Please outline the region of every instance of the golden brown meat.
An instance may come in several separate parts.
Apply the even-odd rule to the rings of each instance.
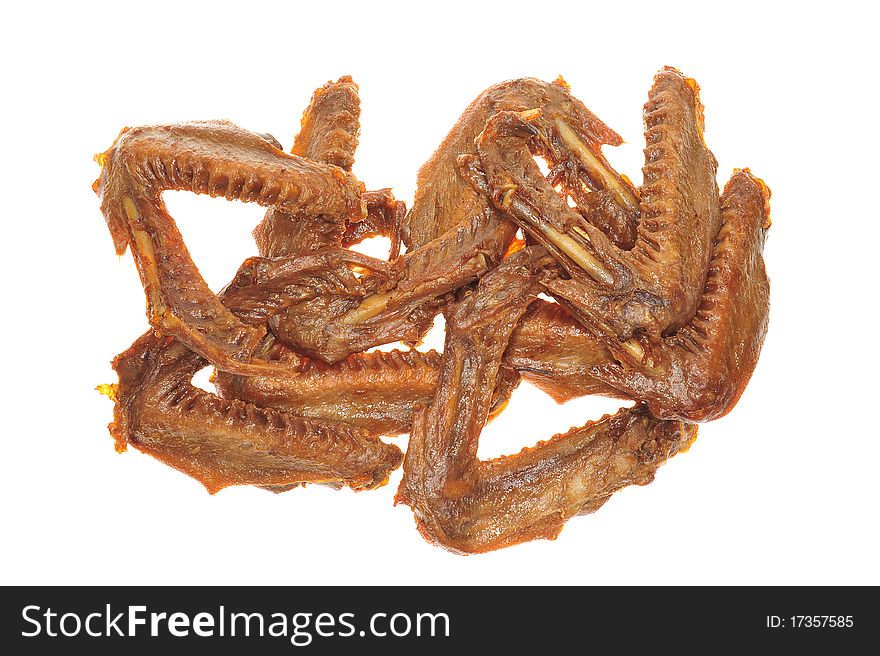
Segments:
[[[627,395],[644,400],[656,416],[685,418],[690,421],[709,421],[721,417],[734,407],[754,371],[767,330],[769,314],[769,284],[761,254],[769,221],[769,191],[761,181],[744,170],[735,173],[727,184],[721,199],[721,226],[714,239],[713,251],[700,304],[693,318],[673,335],[663,338],[650,351],[651,367],[629,367],[614,361],[590,369],[593,375]]]
[[[433,155],[419,171],[414,202],[402,228],[402,239],[408,248],[416,248],[429,242],[456,224],[478,214],[484,214],[492,209],[485,194],[473,187],[461,171],[460,158],[477,155],[475,142],[490,118],[500,111],[518,111],[538,109],[549,116],[557,117],[582,127],[585,139],[597,146],[601,144],[617,145],[621,143],[620,137],[570,94],[568,87],[561,79],[551,84],[532,78],[519,78],[490,87],[477,97],[465,111]]]
[[[548,281],[546,287],[613,356],[616,361],[590,369],[593,376],[633,397],[649,401],[652,412],[659,417],[706,421],[729,412],[751,375],[767,327],[768,286],[761,256],[765,230],[769,225],[766,185],[746,172],[737,172],[720,200],[715,180],[716,162],[703,141],[702,114],[696,83],[668,67],[657,75],[645,109],[646,141],[645,183],[641,189],[636,240],[631,250],[624,250],[565,201],[542,176],[533,159],[531,142],[547,140],[544,118],[537,113],[499,112],[489,121],[479,140],[479,155],[494,202],[556,258],[568,274]],[[583,140],[564,123],[552,123],[565,149],[591,170],[624,209],[633,202],[626,187],[596,159],[595,146]]]
[[[528,122],[533,117],[504,111],[494,116],[480,138],[480,161],[485,170],[495,202],[557,257],[572,277],[551,282],[548,289],[571,305],[582,322],[621,341],[640,335],[653,342],[685,325],[695,315],[712,252],[711,244],[720,226],[720,209],[715,179],[716,161],[702,141],[702,109],[694,86],[676,71],[666,69],[657,75],[645,113],[647,148],[637,236],[632,251],[624,251],[614,245],[606,235],[573,210],[539,173],[527,144],[539,131]],[[592,153],[593,147],[572,134],[568,147],[578,155]],[[621,204],[634,202],[621,192]],[[627,354],[617,343],[615,351]],[[561,122],[556,129],[570,129]]]
[[[304,112],[301,122],[301,130],[294,141],[290,154],[306,159],[336,166],[347,172],[351,172],[358,140],[360,105],[357,86],[350,77],[345,76],[334,83],[329,82],[314,92],[311,102]],[[274,207],[268,210],[263,220],[254,230],[254,236],[261,256],[270,257],[312,253],[328,247],[340,247],[342,236],[346,228],[346,215],[340,214],[290,213]]]
[[[504,358],[504,364],[519,372],[522,377],[561,403],[577,397],[593,394],[616,398],[635,399],[595,377],[592,372],[596,367],[616,362],[610,352],[590,333],[579,324],[563,306],[538,299],[533,301],[513,331]]]
[[[703,139],[702,109],[696,83],[668,67],[657,75],[646,106],[645,184],[639,189],[611,168],[600,149],[621,139],[570,94],[564,81],[515,80],[489,88],[467,109],[421,172],[411,212],[386,189],[367,192],[351,173],[359,128],[359,90],[349,77],[316,90],[289,156],[272,136],[253,134],[222,121],[128,129],[98,159],[103,171],[95,186],[118,253],[130,246],[146,292],[153,329],[113,361],[120,383],[101,387],[115,402],[112,430],[118,449],[132,445],[197,478],[212,492],[233,484],[252,484],[279,492],[307,483],[367,489],[380,485],[402,460],[400,450],[377,437],[412,431],[397,499],[410,505],[425,537],[456,552],[480,552],[558,533],[568,517],[596,510],[619,487],[650,482],[658,466],[695,439],[694,422],[719,418],[735,405],[755,366],[767,327],[769,288],[761,254],[769,219],[769,189],[746,170],[737,171],[719,195],[714,160]],[[261,255],[244,261],[232,283],[215,296],[201,278],[160,198],[167,188],[261,203],[269,210],[255,233]],[[522,377],[560,401],[591,393],[633,400],[637,405],[508,457],[482,462],[475,455],[484,424],[502,410]],[[445,352],[364,352],[373,345],[419,340],[441,310],[447,319]],[[388,262],[346,250],[361,239],[382,234],[393,241]],[[213,363],[219,397],[192,386],[193,373]],[[550,172],[544,178],[534,158],[546,159]],[[541,290],[553,295],[559,304],[535,298]]]
[[[221,397],[240,399],[315,419],[349,423],[366,429],[378,435],[393,435],[410,432],[414,406],[431,404],[436,391],[441,355],[436,352],[402,351],[358,353],[332,364],[301,356],[279,342],[270,340],[255,353],[260,357],[290,366],[283,376],[236,376],[218,370],[212,379]],[[590,394],[631,398],[591,376],[592,367],[614,363],[610,354],[559,305],[535,299],[515,328],[503,360],[505,376],[494,392],[491,415],[501,412],[520,377],[534,384],[560,402]]]
[[[342,238],[342,245],[347,248],[371,237],[384,236],[389,237],[391,241],[389,260],[396,260],[400,253],[400,228],[406,214],[406,206],[404,202],[395,200],[391,189],[385,189],[364,192],[364,198],[367,208],[367,216],[361,221],[348,223]]]
[[[212,493],[231,485],[289,486],[304,483],[344,484],[354,489],[367,489],[385,484],[389,473],[399,465],[402,455],[396,446],[386,444],[361,429],[341,424],[313,421],[234,399],[222,399],[193,386],[191,380],[194,373],[208,363],[172,337],[160,338],[149,331],[113,361],[113,365],[119,376],[119,383],[107,391],[114,400],[114,419],[110,429],[120,452],[128,444],[197,479]]]
[[[283,377],[242,377],[218,371],[211,377],[221,397],[244,400],[262,406],[283,410],[295,415],[320,421],[339,422],[365,429],[371,434],[391,436],[410,432],[414,406],[430,404],[436,392],[440,354],[435,351],[421,352],[417,350],[359,353],[333,364],[302,357],[276,341],[266,349],[267,358],[290,366],[289,374]],[[501,412],[519,381],[517,373],[509,367],[494,389],[491,416]]]
[[[362,429],[336,422],[318,422],[233,399],[222,399],[192,386],[192,375],[208,362],[171,337],[161,339],[149,332],[113,361],[120,383],[103,388],[114,399],[114,422],[110,427],[120,451],[129,443],[201,481],[211,492],[233,484],[254,484],[279,492],[308,482],[362,489],[384,484],[388,473],[398,465],[402,456],[396,447],[384,444]],[[309,254],[294,260],[268,260],[254,257],[241,267],[234,281],[216,298],[197,287],[193,300],[224,303],[221,307],[254,328],[254,335],[262,335],[259,344],[247,346],[247,357],[271,338],[262,327],[266,319],[296,302],[315,295],[318,289],[364,296],[355,277],[347,270],[348,265],[386,267],[382,263],[350,251],[313,249],[302,245]],[[138,259],[143,275],[152,273],[162,294],[160,278],[164,273],[166,287],[173,292],[176,279],[192,280],[199,275],[192,264],[155,271],[157,262],[149,258],[156,249],[146,242],[145,263]],[[312,121],[311,136],[297,141],[307,151],[309,139],[322,140],[327,159],[338,162],[343,158],[331,147],[339,141],[338,132],[329,136]],[[172,254],[180,237],[170,220],[155,227],[155,239]],[[286,213],[278,211],[273,237],[277,243],[295,242],[304,232],[284,233]],[[106,165],[96,189],[109,203],[113,193]],[[177,134],[167,148],[186,163],[186,147],[180,148]],[[131,213],[124,195],[121,200],[137,237],[139,212]],[[193,172],[193,190],[212,192],[220,187],[199,181]],[[344,214],[311,215],[305,211],[304,220],[320,226],[327,217]],[[246,291],[257,281],[266,281],[258,298]],[[167,165],[161,158],[150,165],[158,169]],[[206,316],[208,328],[218,314]],[[212,145],[201,144],[206,149],[218,146],[222,136]],[[333,112],[319,118],[333,121]],[[318,156],[323,151],[319,143],[315,148]],[[277,370],[265,360],[267,370]],[[168,255],[160,253],[159,263]]]
[[[418,342],[431,326],[434,318],[444,304],[448,293],[476,279],[500,260],[512,236],[512,231],[507,224],[483,215],[478,215],[454,227],[427,244],[401,256],[391,264],[391,275],[367,276],[359,280],[363,288],[370,291],[357,296],[346,294],[322,294],[293,306],[282,315],[277,315],[270,320],[270,329],[282,341],[302,354],[332,362],[375,346],[398,341]],[[372,268],[377,271],[382,267],[377,262]],[[260,295],[258,286],[253,292]]]
[[[148,317],[155,328],[175,337],[220,368],[245,374],[272,373],[271,363],[250,362],[250,354],[264,333],[238,320],[209,289],[192,260],[173,219],[168,215],[160,195],[163,190],[182,190],[279,207],[296,214],[360,216],[363,209],[359,185],[352,176],[341,169],[283,153],[269,140],[224,121],[126,129],[121,133],[111,148],[99,157],[103,169],[95,187],[117,251],[121,255],[130,244],[148,300]]]
[[[620,487],[650,483],[659,464],[688,446],[697,433],[692,425],[655,419],[641,406],[620,411],[617,415],[555,437],[515,455],[482,462],[477,457],[478,440],[486,418],[506,343],[529,302],[540,289],[536,277],[544,249],[528,249],[518,252],[481,279],[475,292],[467,294],[447,312],[447,330],[437,395],[430,408],[416,410],[397,500],[413,508],[419,530],[428,540],[458,553],[478,553],[538,538],[555,538],[568,518],[596,510]]]
[[[417,342],[429,327],[449,291],[469,283],[498,263],[514,237],[515,227],[491,204],[482,172],[473,166],[477,149],[475,139],[495,112],[506,109],[538,107],[546,119],[579,126],[584,139],[594,146],[619,143],[621,139],[572,96],[561,80],[551,84],[532,79],[522,79],[500,84],[486,91],[464,112],[438,150],[420,171],[415,202],[398,233],[392,233],[394,256],[399,236],[411,251],[395,261],[396,282],[380,281],[359,302],[347,294],[338,296],[323,294],[292,306],[270,319],[269,328],[284,343],[309,356],[333,362],[376,345],[396,341]],[[332,111],[341,111],[347,118],[356,95],[350,83],[343,87],[329,86],[319,92],[306,114],[314,117],[303,124],[334,123]],[[366,222],[348,224],[347,235],[357,234],[359,224],[365,232],[387,225],[399,226],[402,205],[388,203],[390,209],[369,213]],[[282,244],[277,234],[273,239],[274,249],[266,255],[298,255],[312,248],[331,246],[329,239],[320,240],[312,230],[313,245]],[[565,160],[548,140],[547,152],[557,166],[556,173],[566,184],[575,178],[564,174]],[[601,224],[614,234],[627,230],[614,222],[633,221],[631,216],[608,215]],[[589,173],[575,179],[594,186]],[[336,231],[332,245],[340,245],[342,237]],[[282,231],[286,235],[301,235],[292,228]],[[263,226],[277,217],[270,211]],[[618,177],[620,187],[629,184]],[[600,153],[598,161],[608,167]],[[315,153],[301,148],[300,153]]]

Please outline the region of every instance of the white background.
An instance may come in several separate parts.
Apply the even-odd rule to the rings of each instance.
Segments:
[[[3,408],[0,489],[0,583],[451,584],[880,583],[878,560],[877,293],[877,21],[859,3],[726,4],[604,3],[622,9],[588,8],[586,3],[361,3],[327,2],[266,4],[252,0],[238,3],[8,4],[2,24],[3,117]],[[749,166],[772,187],[772,227],[764,256],[772,282],[771,326],[760,362],[742,400],[729,416],[702,427],[694,447],[662,468],[652,486],[622,490],[595,515],[573,519],[556,541],[540,541],[477,557],[453,556],[421,540],[408,507],[391,505],[400,472],[379,491],[357,494],[314,487],[277,496],[255,489],[229,489],[210,497],[198,483],[134,450],[118,456],[106,431],[112,404],[93,387],[116,380],[108,361],[147,328],[143,296],[130,254],[117,258],[90,185],[99,171],[91,156],[108,147],[122,126],[224,117],[257,132],[271,132],[288,148],[313,88],[349,73],[362,86],[362,134],[354,172],[370,187],[392,186],[397,196],[410,202],[418,170],[469,102],[486,86],[515,76],[565,77],[578,97],[628,141],[606,152],[613,164],[639,182],[642,140],[641,111],[654,71],[669,63],[699,80],[706,109],[706,138],[718,159],[721,184],[735,167]],[[214,290],[226,283],[244,258],[256,253],[250,234],[263,209],[183,194],[166,195],[194,257]],[[561,407],[524,384],[503,416],[483,433],[483,456],[510,452],[619,407],[617,402],[584,398]]]

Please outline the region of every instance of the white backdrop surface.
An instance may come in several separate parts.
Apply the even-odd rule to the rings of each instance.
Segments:
[[[4,72],[3,240],[3,473],[0,477],[0,583],[437,584],[880,583],[876,469],[880,454],[874,405],[877,401],[877,210],[876,21],[866,3],[690,3],[610,3],[590,8],[586,3],[264,3],[253,0],[239,3],[18,3],[6,9],[0,41]],[[628,142],[606,152],[615,167],[641,182],[641,110],[655,70],[672,64],[699,81],[706,110],[706,139],[718,159],[721,185],[735,167],[748,166],[772,187],[772,226],[764,257],[773,287],[770,332],[751,383],[731,415],[703,427],[693,448],[661,468],[653,485],[618,492],[597,514],[572,520],[556,541],[540,541],[466,559],[430,546],[417,534],[409,508],[391,505],[400,474],[380,490],[358,494],[315,487],[279,495],[242,487],[209,496],[198,483],[134,450],[118,456],[106,431],[112,404],[93,389],[115,378],[108,361],[145,330],[144,298],[130,254],[117,258],[90,185],[99,171],[91,155],[107,148],[122,126],[224,117],[253,131],[272,133],[288,148],[313,88],[350,73],[362,88],[362,131],[354,173],[370,187],[392,186],[397,197],[411,202],[416,173],[469,102],[486,86],[515,76],[566,77],[574,93]],[[218,290],[255,249],[250,233],[263,209],[183,194],[166,194],[193,256],[212,288]],[[501,417],[483,432],[481,456],[511,452],[621,406],[606,399],[581,399],[561,406],[524,384]]]

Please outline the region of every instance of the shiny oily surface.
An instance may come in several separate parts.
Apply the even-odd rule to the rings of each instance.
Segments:
[[[125,129],[97,160],[102,170],[94,188],[118,254],[130,248],[144,287],[151,329],[112,362],[120,381],[99,388],[114,401],[113,437],[118,451],[133,446],[201,482],[212,493],[230,485],[253,485],[279,493],[310,483],[362,491],[383,485],[402,462],[404,475],[395,500],[410,506],[424,538],[455,553],[484,552],[539,538],[555,538],[568,518],[597,510],[620,488],[652,482],[656,468],[694,442],[697,423],[729,413],[752,374],[767,328],[769,288],[761,254],[769,221],[769,188],[747,170],[736,171],[722,193],[715,182],[716,163],[703,138],[703,110],[696,82],[667,66],[657,74],[645,107],[645,183],[638,187],[612,168],[600,149],[622,139],[573,96],[566,82],[519,78],[490,87],[468,107],[420,172],[411,210],[388,189],[370,191],[351,173],[361,125],[359,87],[347,76],[316,89],[289,154],[272,135],[254,133],[222,120]],[[263,205],[268,211],[253,233],[260,254],[245,261],[229,284],[215,295],[204,281],[161,197],[164,191],[184,191]],[[484,424],[500,414],[523,378],[561,401],[589,394],[615,397],[635,404],[511,456],[483,461],[476,454]],[[447,321],[443,353],[412,351],[441,312]],[[387,235],[392,247],[387,261],[350,251],[362,238]],[[193,374],[210,363],[217,395],[193,386]],[[382,438],[409,432],[407,453]],[[405,341],[411,349],[375,352],[370,348]],[[535,157],[543,158],[550,170],[542,174]]]

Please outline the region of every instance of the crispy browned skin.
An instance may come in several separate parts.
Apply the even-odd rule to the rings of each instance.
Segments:
[[[707,421],[718,418],[731,410],[744,390],[756,365],[767,330],[769,313],[769,283],[761,254],[769,225],[769,191],[763,183],[745,170],[736,172],[727,184],[721,199],[721,227],[716,236],[700,305],[693,319],[673,335],[664,338],[650,353],[654,365],[648,368],[634,368],[612,361],[591,369],[592,374],[629,396],[647,401],[655,416],[685,418],[691,421]]]
[[[254,484],[279,492],[308,482],[361,489],[383,484],[402,458],[398,449],[376,440],[365,430],[337,422],[317,422],[235,399],[221,399],[191,386],[191,376],[208,362],[171,337],[161,340],[149,332],[113,362],[121,380],[112,389],[115,420],[110,427],[120,451],[129,443],[201,481],[211,492],[233,484]],[[349,251],[315,249],[299,243],[308,254],[297,259],[277,260],[254,258],[244,263],[232,283],[216,298],[238,318],[255,327],[255,335],[263,335],[258,350],[271,338],[261,328],[266,319],[296,302],[320,292],[344,292],[361,297],[365,293],[346,266],[385,267],[383,263]],[[338,132],[327,137],[327,131],[304,118],[312,127],[309,138],[321,141],[313,154],[336,164],[344,159],[332,146],[339,141]],[[285,212],[278,212],[281,222],[268,225],[281,228],[275,233],[276,244],[295,243],[304,233],[283,234]],[[257,283],[263,284],[259,297],[247,292]],[[179,268],[164,272],[170,281],[180,274]],[[334,120],[332,112],[321,115],[317,122]],[[166,224],[158,237],[174,236]],[[314,219],[313,225],[324,225],[327,214]],[[298,139],[299,146],[308,151],[306,138]],[[167,146],[179,155],[177,143]],[[105,192],[103,177],[97,191]],[[390,203],[386,195],[382,195],[382,204]]]
[[[474,280],[500,261],[513,234],[508,224],[485,215],[478,215],[455,226],[431,242],[400,257],[391,264],[393,272],[390,276],[363,278],[360,283],[365,287],[373,283],[373,292],[356,297],[345,294],[323,294],[293,306],[287,311],[272,318],[269,324],[271,330],[279,339],[302,354],[329,362],[334,362],[377,345],[399,341],[418,342],[432,325],[434,317],[444,304],[448,293]]]
[[[310,104],[303,113],[300,130],[291,149],[291,154],[314,161],[334,165],[348,172],[352,170],[354,155],[358,142],[360,105],[357,85],[347,75],[334,83],[330,82],[315,91]],[[254,236],[261,256],[272,257],[312,253],[328,247],[339,247],[346,228],[346,216],[342,214],[291,213],[272,207],[254,231]]]
[[[365,239],[380,236],[388,236],[392,240],[388,259],[396,260],[400,253],[400,227],[406,215],[406,206],[404,202],[395,200],[392,191],[388,188],[364,192],[364,198],[367,208],[367,216],[361,221],[348,223],[342,238],[342,245],[347,248]]]
[[[488,124],[480,140],[480,161],[486,171],[496,202],[562,262],[572,278],[550,282],[549,290],[572,305],[581,321],[623,341],[641,334],[654,341],[686,324],[694,316],[701,299],[702,287],[712,254],[711,243],[721,226],[717,186],[715,182],[716,163],[702,139],[702,110],[694,87],[676,71],[666,69],[658,74],[646,105],[646,182],[641,191],[640,216],[635,244],[631,252],[618,249],[603,232],[586,221],[565,202],[541,176],[530,155],[527,143],[538,131],[518,114],[500,113]],[[574,241],[577,248],[598,264],[592,271],[578,264],[550,231],[561,233]]]
[[[401,460],[400,450],[376,438],[412,430],[398,500],[409,504],[425,537],[456,552],[473,553],[557,535],[568,517],[594,511],[625,484],[646,484],[664,460],[687,447],[697,434],[692,422],[714,420],[734,407],[755,366],[767,328],[769,287],[761,254],[769,219],[769,189],[746,170],[736,172],[720,196],[715,181],[716,163],[705,142],[697,84],[669,67],[657,75],[646,106],[645,184],[639,189],[611,168],[600,149],[621,139],[570,94],[564,81],[515,80],[491,87],[473,102],[420,173],[415,201],[410,214],[388,189],[368,192],[351,174],[359,127],[358,87],[346,76],[315,91],[289,156],[274,139],[219,122],[127,129],[99,159],[103,171],[95,186],[118,253],[131,244],[154,328],[113,361],[120,383],[101,388],[115,400],[113,434],[120,451],[129,443],[200,480],[212,492],[231,484],[253,484],[277,492],[308,483],[367,489],[382,484]],[[159,194],[169,188],[261,203],[270,209],[255,233],[261,256],[247,259],[229,286],[214,296],[201,279]],[[510,456],[481,463],[476,456],[481,427],[502,410],[522,377],[560,401],[592,393],[637,401],[635,406]],[[445,352],[362,352],[373,346],[394,341],[418,341],[441,309],[447,320]],[[348,251],[347,247],[376,234],[392,238],[388,262]],[[209,362],[216,365],[217,397],[192,386],[192,375]],[[542,289],[557,298],[559,305],[535,298]],[[545,179],[534,159],[544,157],[550,169]],[[515,240],[517,225],[528,235]]]
[[[279,339],[304,354],[332,362],[375,345],[395,341],[418,341],[442,306],[444,295],[472,281],[498,263],[514,237],[515,228],[489,201],[485,183],[471,165],[476,152],[475,140],[491,116],[498,110],[540,108],[546,117],[565,119],[578,126],[591,144],[618,144],[621,139],[572,96],[562,81],[550,84],[532,79],[520,79],[498,85],[481,94],[462,115],[433,156],[420,170],[413,208],[403,221],[398,235],[411,251],[394,263],[398,273],[396,285],[377,291],[353,306],[352,299],[326,296],[307,301],[272,320],[269,327]]]
[[[433,155],[420,169],[417,180],[417,190],[412,208],[406,218],[402,232],[402,240],[411,249],[424,245],[463,220],[492,209],[485,194],[474,188],[461,173],[459,157],[477,154],[475,140],[483,130],[487,121],[499,111],[518,111],[538,109],[553,117],[564,117],[570,122],[581,126],[585,138],[597,146],[601,144],[619,145],[620,137],[570,94],[564,82],[547,83],[533,78],[522,78],[501,83],[487,89],[470,104]]]
[[[769,193],[763,183],[744,172],[736,174],[720,200],[715,181],[716,161],[702,139],[702,110],[695,83],[671,68],[658,73],[645,108],[646,138],[645,184],[641,187],[637,233],[632,250],[624,250],[625,240],[610,237],[569,206],[541,175],[531,156],[532,143],[546,141],[543,117],[501,111],[490,120],[479,140],[479,155],[494,202],[555,256],[568,274],[547,281],[547,288],[612,355],[614,360],[590,368],[590,374],[629,396],[649,401],[652,412],[659,417],[706,421],[730,411],[752,373],[767,326],[768,287],[761,257],[764,230],[769,224],[766,207]],[[596,176],[623,207],[633,202],[604,164],[596,165],[593,145],[570,135],[563,148],[600,173]]]
[[[363,278],[368,284],[383,277],[388,278],[394,275],[394,270],[388,263],[356,252],[340,248],[327,248],[316,253],[274,258],[250,257],[240,267],[234,279],[218,296],[223,304],[239,318],[252,324],[259,325],[291,308],[297,308],[303,301],[326,295],[331,295],[359,299],[363,297],[369,287],[353,275],[350,268],[355,267],[372,271],[375,275]]]
[[[220,396],[240,399],[315,419],[351,423],[383,436],[409,432],[415,405],[430,405],[436,392],[441,355],[435,351],[421,352],[413,350],[354,354],[333,364],[302,357],[281,343],[273,342],[264,350],[257,349],[258,356],[290,366],[284,376],[266,377],[260,376],[246,377],[217,372],[212,379]],[[590,369],[615,362],[609,353],[561,306],[538,299],[532,303],[515,328],[503,360],[505,375],[496,387],[492,403],[492,416],[501,411],[520,376],[546,392],[559,402],[590,394],[630,398],[625,394],[592,377]]]
[[[410,431],[413,405],[429,403],[435,392],[440,355],[434,350],[424,353],[414,350],[354,354],[331,365],[319,360],[302,357],[278,342],[269,347],[266,357],[290,365],[290,374],[282,377],[245,377],[216,372],[212,379],[221,397],[242,399],[264,406],[286,410],[294,414],[319,420],[339,421],[358,426],[378,435],[394,435]]]
[[[478,553],[538,538],[555,538],[568,518],[596,510],[621,486],[650,483],[658,466],[691,442],[696,430],[680,422],[665,422],[652,418],[643,407],[624,410],[613,417],[576,429],[512,456],[486,461],[477,459],[478,440],[485,421],[503,353],[512,330],[537,290],[535,264],[539,251],[525,249],[482,278],[476,291],[468,294],[447,312],[447,332],[437,395],[431,407],[416,412],[397,500],[413,508],[419,530],[428,540],[458,553]]]
[[[614,363],[614,358],[595,337],[583,328],[564,307],[537,298],[529,307],[513,331],[504,358],[504,363],[519,372],[523,378],[548,394],[555,400],[560,403],[582,396],[593,394],[618,398],[633,398],[595,377],[592,372],[595,367]]]
[[[168,215],[160,195],[163,190],[183,190],[274,206],[296,214],[358,216],[363,212],[359,184],[344,170],[283,153],[268,139],[221,121],[127,129],[121,133],[112,147],[100,156],[103,171],[95,187],[118,253],[122,255],[129,243],[148,299],[148,317],[155,328],[173,336],[220,368],[244,374],[272,373],[271,363],[250,362],[250,353],[265,331],[246,325],[233,315],[210,290],[190,257],[173,219]]]
[[[119,451],[129,444],[200,481],[212,493],[231,485],[289,486],[304,483],[340,483],[356,489],[368,489],[386,483],[389,472],[397,467],[402,457],[399,448],[384,443],[361,429],[345,425],[311,421],[278,410],[264,408],[235,399],[222,399],[191,385],[192,375],[206,365],[206,361],[172,338],[159,338],[149,331],[112,362],[120,380],[111,393],[114,399],[114,422],[109,426]]]
[[[296,415],[320,421],[344,423],[364,429],[375,435],[396,435],[410,432],[414,407],[430,403],[436,392],[440,355],[435,351],[422,352],[415,350],[355,354],[332,365],[321,361],[302,357],[277,342],[268,347],[267,358],[290,365],[289,376],[272,378],[236,376],[217,371],[212,379],[221,397],[242,399],[262,406],[284,410]],[[508,368],[498,382],[493,393],[491,417],[501,412],[520,379],[513,369]]]
[[[501,84],[486,91],[466,110],[437,151],[420,172],[415,204],[398,231],[393,232],[392,256],[396,254],[398,233],[411,251],[395,261],[395,281],[374,281],[373,292],[358,300],[349,294],[333,295],[323,294],[293,305],[270,319],[269,328],[284,343],[307,356],[333,362],[376,345],[396,341],[417,342],[429,327],[449,292],[476,279],[497,263],[512,241],[515,229],[490,202],[482,173],[471,166],[477,149],[474,141],[494,113],[502,109],[540,108],[545,121],[564,120],[578,127],[583,138],[596,148],[603,143],[619,144],[620,138],[571,95],[563,82],[549,84],[533,79],[521,79]],[[272,250],[266,250],[268,225],[275,226],[278,218],[271,211],[258,233],[264,255],[279,256],[296,255],[340,243],[345,235],[352,239],[387,226],[398,227],[403,206],[378,196],[372,199],[375,209],[364,222],[349,223],[344,236],[335,231],[332,243],[325,238],[328,233],[310,230],[308,245],[298,227],[273,231]],[[345,126],[356,95],[356,86],[336,84],[317,92],[303,125],[324,122],[334,126],[333,111],[342,112]],[[593,184],[588,174],[574,170],[550,137],[544,150],[556,167],[554,174],[566,184]],[[604,226],[613,233],[625,229]],[[286,225],[294,222],[294,217],[288,217]],[[604,224],[618,220],[608,217]]]

